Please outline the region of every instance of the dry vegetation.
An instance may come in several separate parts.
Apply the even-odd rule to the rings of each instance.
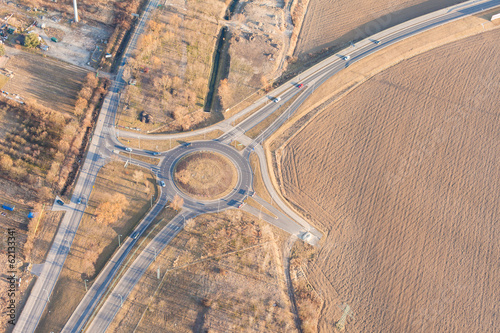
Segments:
[[[20,302],[33,278],[25,270],[30,270],[26,263],[40,263],[45,256],[61,217],[61,213],[42,212],[44,204],[48,205],[53,199],[55,193],[63,194],[71,188],[81,158],[86,146],[91,127],[104,90],[101,83],[92,75],[85,77],[86,72],[56,61],[44,59],[35,55],[19,53],[9,63],[17,74],[3,89],[10,91],[9,97],[16,93],[24,97],[24,104],[0,96],[0,167],[1,187],[0,201],[16,207],[14,212],[5,211],[5,216],[0,217],[0,230],[9,227],[16,229],[18,266],[23,282],[17,295]],[[28,212],[35,212],[35,218],[28,219]],[[63,75],[69,75],[64,84]]]
[[[294,244],[290,258],[290,275],[292,282],[296,302],[302,330],[306,333],[318,332],[318,322],[323,302],[320,296],[308,280],[304,272],[303,266],[310,265],[312,264],[316,256],[316,252],[314,248],[308,244],[297,240]]]
[[[221,68],[219,72],[219,84],[218,93],[221,107],[225,110],[240,102],[243,98],[262,88],[271,89],[270,81],[281,74],[282,62],[288,51],[292,25],[289,9],[289,1],[281,2],[273,0],[261,0],[259,1],[240,1],[235,9],[235,14],[229,23],[225,46],[223,52]]]
[[[14,77],[5,85],[3,90],[13,93],[19,94],[23,99],[34,99],[39,103],[44,106],[60,112],[73,113],[76,101],[79,92],[82,88],[82,84],[88,71],[78,67],[57,60],[26,52],[12,52],[5,68],[14,72]]]
[[[302,27],[294,54],[305,57],[328,48],[335,49],[345,45],[351,41],[356,41],[369,36],[375,33],[408,20],[457,3],[463,2],[463,0],[452,0],[438,1],[416,0],[405,1],[401,0],[364,1],[360,0],[345,2],[338,2],[331,0],[317,0],[310,2]]]
[[[50,199],[52,190],[64,192],[74,179],[70,175],[74,175],[79,165],[75,160],[82,157],[96,113],[96,108],[100,103],[105,92],[104,88],[99,87],[99,80],[89,73],[80,91],[72,114],[59,112],[40,105],[35,100],[29,99],[23,104],[0,96],[0,116],[2,120],[0,130],[0,174],[16,182],[28,184],[38,191],[41,201]]]
[[[146,32],[140,39],[134,57],[130,61],[124,76],[126,80],[135,79],[137,83],[127,87],[126,107],[121,113],[119,121],[121,125],[141,128],[147,130],[164,131],[186,131],[199,126],[207,121],[213,121],[213,114],[202,112],[208,90],[208,82],[211,70],[215,41],[219,28],[218,21],[225,9],[224,1],[196,1],[190,0],[180,3],[171,4],[156,10]],[[143,111],[148,112],[154,119],[148,123],[139,122],[139,114]]]
[[[99,172],[96,183],[71,248],[45,314],[37,328],[42,331],[60,331],[65,323],[84,295],[84,279],[88,279],[87,285],[91,285],[92,281],[106,263],[118,246],[118,235],[122,235],[122,240],[131,232],[150,207],[150,199],[152,195],[157,196],[156,181],[151,173],[130,164],[125,170],[122,163],[114,162],[103,167]],[[48,309],[52,314],[47,313]]]
[[[179,145],[184,143],[189,142],[200,140],[211,140],[217,138],[223,134],[222,131],[217,129],[207,133],[190,136],[180,139],[167,139],[163,140],[147,139],[140,139],[129,137],[118,137],[119,141],[131,148],[136,148],[143,149],[160,152],[169,150]]]
[[[160,161],[160,159],[152,157],[136,154],[125,152],[120,151],[119,154],[127,158],[145,162],[154,165],[158,165]]]
[[[348,317],[347,329],[357,331],[493,331],[500,323],[490,309],[499,297],[497,285],[500,272],[494,263],[500,255],[500,249],[497,243],[500,196],[499,142],[497,137],[499,120],[498,107],[500,74],[494,64],[499,62],[500,48],[497,43],[500,33],[499,29],[446,45],[401,63],[377,75],[314,118],[278,152],[279,170],[287,199],[325,231],[326,238],[315,260],[302,265],[305,275],[325,301],[319,320],[319,331],[330,332],[341,315],[340,306],[344,302],[351,306],[355,317]]]
[[[287,298],[279,248],[282,242],[276,235],[281,235],[281,232],[236,209],[215,215],[204,215],[188,221],[186,228],[162,251],[130,295],[109,329],[110,333],[136,330],[136,332],[156,332],[160,331],[229,332],[241,331],[250,332],[295,332]],[[160,280],[156,279],[158,266],[161,273]]]
[[[175,165],[175,180],[179,188],[186,193],[193,197],[206,200],[219,198],[224,196],[233,189],[237,181],[237,175],[235,167],[227,158],[219,154],[208,152],[195,152],[184,157]]]

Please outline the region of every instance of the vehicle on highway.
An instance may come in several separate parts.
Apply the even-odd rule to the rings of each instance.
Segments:
[[[282,100],[281,99],[280,97],[276,97],[276,99],[275,97],[273,101],[276,103],[277,103]]]
[[[133,148],[128,147],[125,147],[125,151],[130,152],[134,151],[131,149]]]
[[[64,202],[62,200],[58,199],[57,201],[56,199],[56,203],[57,203],[62,206],[64,205]]]
[[[179,226],[173,226],[172,229],[174,230],[178,230],[179,228]]]
[[[166,185],[164,181],[160,181],[160,185],[161,187],[165,187]]]
[[[303,87],[303,84],[299,84],[298,83],[297,88],[299,88],[299,89]]]
[[[350,58],[350,56],[348,55],[346,56],[342,56],[342,58],[344,61],[348,61]]]
[[[184,145],[182,146],[188,147],[192,144],[190,142],[186,142],[182,144]]]
[[[152,152],[152,155],[156,156],[161,154],[159,153],[161,152]]]
[[[139,233],[140,232],[136,231],[132,233],[130,237],[135,240],[136,239],[138,238]]]
[[[374,43],[378,45],[379,43],[380,45],[380,41],[378,40],[373,40]]]
[[[80,197],[79,199],[78,197],[77,204],[81,204],[82,202],[82,198]]]

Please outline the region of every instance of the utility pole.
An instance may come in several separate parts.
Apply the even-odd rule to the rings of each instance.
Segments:
[[[84,278],[85,288],[86,292],[88,290],[87,287],[87,281],[89,280],[85,279]]]
[[[153,247],[154,253],[154,261],[156,261],[157,252],[156,248]]]
[[[79,21],[77,8],[77,4],[76,0],[73,0],[74,14],[74,18],[75,22],[78,22]]]
[[[121,295],[119,293],[118,296],[119,296],[121,301],[120,306],[121,308],[123,304],[123,299]]]
[[[157,271],[157,278],[159,281],[160,277],[160,266],[159,264]]]
[[[118,235],[119,248],[121,245],[121,239],[119,238],[123,235]]]

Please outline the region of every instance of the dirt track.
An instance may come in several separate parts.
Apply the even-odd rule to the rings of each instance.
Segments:
[[[500,31],[496,30],[441,47],[401,63],[377,75],[317,117],[293,138],[282,152],[283,180],[286,198],[310,212],[312,221],[327,233],[315,264],[309,266],[306,274],[325,300],[319,324],[319,332],[332,332],[334,323],[341,316],[339,305],[346,302],[354,311],[346,327],[346,332],[493,332],[499,328],[498,301],[500,294],[499,238],[500,202],[500,127],[498,101],[500,97],[500,44]]]
[[[425,0],[383,0],[375,1],[357,0],[351,1],[311,0],[309,4],[294,55],[299,56],[317,52],[326,47],[340,46],[354,40],[362,39],[384,29],[425,14],[464,1],[456,0],[429,1]]]

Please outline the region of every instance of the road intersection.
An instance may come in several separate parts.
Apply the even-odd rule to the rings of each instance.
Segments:
[[[182,228],[185,220],[202,214],[239,206],[247,196],[253,194],[253,174],[249,164],[249,156],[253,151],[258,155],[264,183],[273,200],[280,209],[257,197],[254,199],[273,213],[278,219],[264,214],[263,219],[314,244],[318,242],[321,235],[283,201],[274,188],[270,179],[262,143],[284,123],[316,88],[336,73],[366,56],[406,38],[435,27],[500,5],[500,0],[475,0],[432,13],[383,31],[358,43],[344,52],[326,59],[300,75],[302,79],[294,78],[276,89],[237,115],[227,119],[220,123],[196,132],[205,133],[219,128],[225,133],[216,140],[195,142],[189,145],[183,145],[162,154],[160,168],[137,161],[133,162],[158,172],[159,179],[167,183],[156,204],[135,230],[142,233],[168,201],[176,194],[181,195],[185,202],[183,211],[155,236],[109,293],[92,322],[88,321],[127,255],[137,240],[128,237],[99,275],[66,325],[64,331],[78,332],[85,328],[90,332],[104,332],[128,295],[152,261],[157,251],[161,251]],[[57,233],[41,272],[15,328],[13,332],[33,332],[46,306],[59,275],[83,214],[84,205],[75,203],[79,197],[89,198],[99,169],[113,156],[126,160],[120,155],[115,155],[113,151],[124,146],[116,138],[115,118],[121,91],[125,84],[122,78],[123,66],[120,66],[111,90],[106,98],[97,123],[89,150],[76,185],[73,197]],[[201,201],[192,199],[177,188],[173,179],[173,166],[183,155],[196,151],[216,151],[229,158],[238,170],[238,183],[234,190],[219,201]],[[276,120],[253,140],[244,134],[265,119],[297,94],[297,98]],[[157,5],[157,1],[150,1],[126,49],[122,65],[126,62],[131,53],[152,9]],[[193,132],[174,135],[146,135],[121,131],[121,137],[137,137],[158,140],[191,136]],[[235,139],[247,145],[240,153],[229,145]],[[238,118],[251,113],[249,117],[235,127],[230,124]],[[255,215],[256,209],[247,205],[242,208]],[[281,103],[271,103],[270,98],[281,97]],[[305,86],[301,89],[296,87],[299,82]]]

